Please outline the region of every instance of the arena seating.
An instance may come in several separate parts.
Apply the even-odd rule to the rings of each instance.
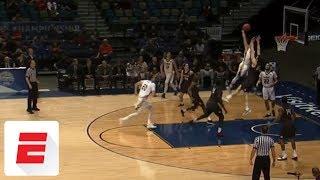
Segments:
[[[7,21],[8,20],[7,16],[4,2],[0,2],[0,21]]]

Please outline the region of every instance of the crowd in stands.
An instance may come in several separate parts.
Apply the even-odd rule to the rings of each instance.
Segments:
[[[6,5],[7,13],[9,19],[15,22],[24,21],[29,21],[50,20],[73,20],[77,7],[75,0],[8,0]]]

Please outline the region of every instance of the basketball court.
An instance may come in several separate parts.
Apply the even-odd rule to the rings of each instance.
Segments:
[[[1,119],[8,120],[56,120],[60,122],[60,176],[48,178],[42,177],[37,178],[33,177],[28,179],[107,179],[120,179],[124,178],[137,179],[155,179],[178,178],[182,177],[188,179],[250,179],[252,168],[248,161],[252,145],[253,138],[259,134],[259,126],[269,123],[267,119],[263,119],[264,113],[264,105],[262,99],[255,95],[250,95],[250,106],[254,107],[253,112],[246,117],[242,117],[243,107],[233,105],[240,104],[244,97],[240,95],[236,96],[227,107],[230,113],[226,115],[224,138],[219,139],[215,137],[216,125],[207,125],[204,121],[193,125],[186,123],[191,117],[182,118],[179,112],[177,97],[170,94],[168,99],[164,100],[158,97],[152,99],[155,111],[154,118],[159,127],[152,131],[147,130],[145,126],[146,113],[143,113],[125,124],[119,125],[118,118],[134,111],[132,104],[137,98],[133,95],[115,95],[80,97],[61,97],[41,98],[40,102],[41,112],[28,116],[23,109],[14,107],[24,107],[25,99],[2,100]],[[314,122],[311,117],[302,108],[299,118],[296,123],[298,130],[297,134],[299,161],[290,160],[282,162],[277,162],[276,167],[272,169],[272,179],[294,179],[293,175],[287,175],[287,172],[301,172],[303,179],[312,178],[310,169],[320,161],[318,154],[320,135],[320,129],[318,122]],[[305,88],[298,85],[289,83],[282,86],[294,89],[295,92],[281,88],[280,96],[291,92],[292,97],[296,97],[299,90],[298,87]],[[275,123],[271,128],[270,134],[276,139],[279,129]],[[209,92],[204,92],[200,94],[206,102]],[[312,97],[312,90],[300,89]],[[21,179],[21,177],[3,177],[5,179]],[[279,154],[280,147],[277,143],[276,150]],[[195,115],[200,115],[201,112],[196,111]]]
[[[137,98],[134,94],[108,95],[70,96],[66,93],[52,93],[45,90],[40,93],[39,106],[42,110],[33,114],[27,114],[25,110],[26,100],[24,96],[14,97],[8,95],[0,98],[0,118],[2,123],[0,129],[3,133],[5,121],[47,121],[51,120],[60,122],[60,168],[59,175],[54,177],[9,177],[1,173],[0,179],[17,180],[23,179],[30,180],[49,180],[57,179],[66,180],[77,179],[81,180],[130,179],[191,179],[246,180],[251,179],[253,165],[248,164],[254,138],[261,135],[260,127],[267,125],[271,128],[269,134],[276,142],[279,138],[280,124],[274,123],[272,118],[264,118],[266,110],[264,102],[260,94],[253,93],[249,94],[249,105],[252,110],[247,116],[243,115],[245,97],[243,93],[236,95],[229,103],[225,103],[228,112],[225,116],[223,128],[223,137],[217,137],[218,120],[216,116],[212,115],[213,124],[209,124],[204,121],[193,123],[187,123],[202,114],[200,108],[193,112],[186,113],[185,117],[181,117],[178,97],[168,92],[167,99],[161,98],[159,92],[157,97],[150,98],[154,111],[153,120],[158,127],[149,131],[146,126],[147,112],[143,112],[129,121],[120,124],[119,119],[135,111],[134,104]],[[276,166],[271,168],[271,179],[313,179],[311,168],[319,166],[320,158],[320,110],[316,103],[316,93],[314,89],[295,82],[283,80],[277,84],[276,89],[277,104],[276,109],[278,109],[282,97],[286,96],[290,104],[299,117],[295,119],[298,161],[291,160],[292,151],[290,143],[286,144],[286,150],[288,154],[288,161],[276,161]],[[274,63],[283,67],[288,64],[289,53],[295,54],[293,47],[297,47],[306,51],[310,31],[308,21],[313,1],[306,4],[296,4],[296,6],[285,6],[283,13],[283,33],[275,37],[276,50],[264,56],[270,62],[277,58]],[[210,91],[201,91],[200,96],[206,103],[210,95]],[[299,80],[303,73],[289,72],[290,76]],[[276,157],[281,153],[280,145],[275,143]],[[300,60],[300,64],[292,64],[291,70],[304,65]],[[1,140],[0,147],[0,153],[4,154],[4,144]],[[186,106],[190,105],[190,98],[185,98]],[[4,171],[4,165],[0,162],[0,169]],[[0,160],[4,162],[4,156],[1,156]],[[4,139],[2,132],[0,138]]]

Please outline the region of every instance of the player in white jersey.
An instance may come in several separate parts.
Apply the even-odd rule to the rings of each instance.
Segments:
[[[177,71],[177,69],[176,64],[174,60],[171,56],[171,52],[167,52],[164,58],[163,57],[163,61],[161,64],[160,70],[163,77],[165,77],[165,83],[164,90],[162,96],[162,98],[165,98],[165,96],[168,90],[169,84],[175,92],[175,95],[177,95],[177,89],[175,84],[174,83],[174,76]]]
[[[253,37],[251,40],[250,45],[247,44],[247,39],[246,35],[244,31],[242,31],[242,35],[244,47],[245,47],[244,56],[243,60],[239,65],[238,71],[236,75],[232,80],[228,88],[227,89],[229,90],[230,94],[223,98],[224,101],[229,102],[233,96],[237,94],[243,89],[242,84],[244,82],[248,75],[248,71],[252,68],[256,68],[258,60],[259,57],[261,53],[260,46],[260,40],[261,40],[260,36],[256,37],[257,38]],[[245,110],[244,115],[248,114],[251,111],[248,104],[248,93],[246,93],[245,104]],[[233,87],[238,81],[242,81],[238,87],[235,91],[231,93],[231,90]],[[257,54],[254,47],[255,45],[255,41],[257,44]]]
[[[153,110],[152,112],[152,107],[151,103],[147,101],[149,96],[154,96],[156,92],[156,84],[149,80],[141,80],[135,84],[135,94],[137,94],[138,87],[139,89],[140,87],[140,91],[138,95],[138,100],[134,105],[136,110],[137,111],[125,117],[121,118],[120,119],[120,123],[121,125],[124,121],[128,120],[133,117],[138,115],[140,113],[145,109],[147,109],[149,112],[148,116],[147,127],[149,129],[153,129],[157,127],[152,123],[152,116]]]
[[[244,30],[242,30],[242,35],[244,47],[244,57],[241,63],[239,64],[238,71],[236,75],[232,80],[228,88],[229,89],[231,90],[236,83],[240,80],[243,80],[247,74],[248,70],[249,70],[250,66],[255,67],[256,67],[257,63],[257,59],[255,56],[255,51],[254,46],[255,40],[257,43],[257,56],[260,56],[260,37],[254,37],[250,40],[250,44],[248,44],[247,39],[247,37]]]
[[[275,105],[275,92],[274,87],[278,81],[277,79],[278,79],[276,72],[272,71],[271,66],[271,65],[267,63],[265,67],[265,71],[262,71],[259,76],[259,79],[256,85],[258,86],[261,82],[263,87],[262,91],[263,95],[263,99],[265,100],[265,104],[267,111],[267,115],[266,113],[265,117],[270,117],[271,115],[269,101],[271,101],[272,107],[272,116],[275,116],[275,109],[274,111]]]

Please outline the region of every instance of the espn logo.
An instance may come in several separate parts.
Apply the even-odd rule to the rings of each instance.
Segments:
[[[10,176],[54,176],[58,175],[59,171],[59,123],[56,121],[6,121],[4,127],[4,171],[5,175]]]
[[[45,142],[47,138],[47,133],[20,133],[19,140],[20,142],[24,142],[28,141],[33,142],[44,142],[44,144],[40,145],[34,144],[30,145],[26,144],[19,144],[18,147],[17,158],[16,163],[19,164],[38,163],[43,163],[44,161],[44,155],[33,155],[35,156],[28,155],[28,152],[45,152],[45,146],[46,148]]]

